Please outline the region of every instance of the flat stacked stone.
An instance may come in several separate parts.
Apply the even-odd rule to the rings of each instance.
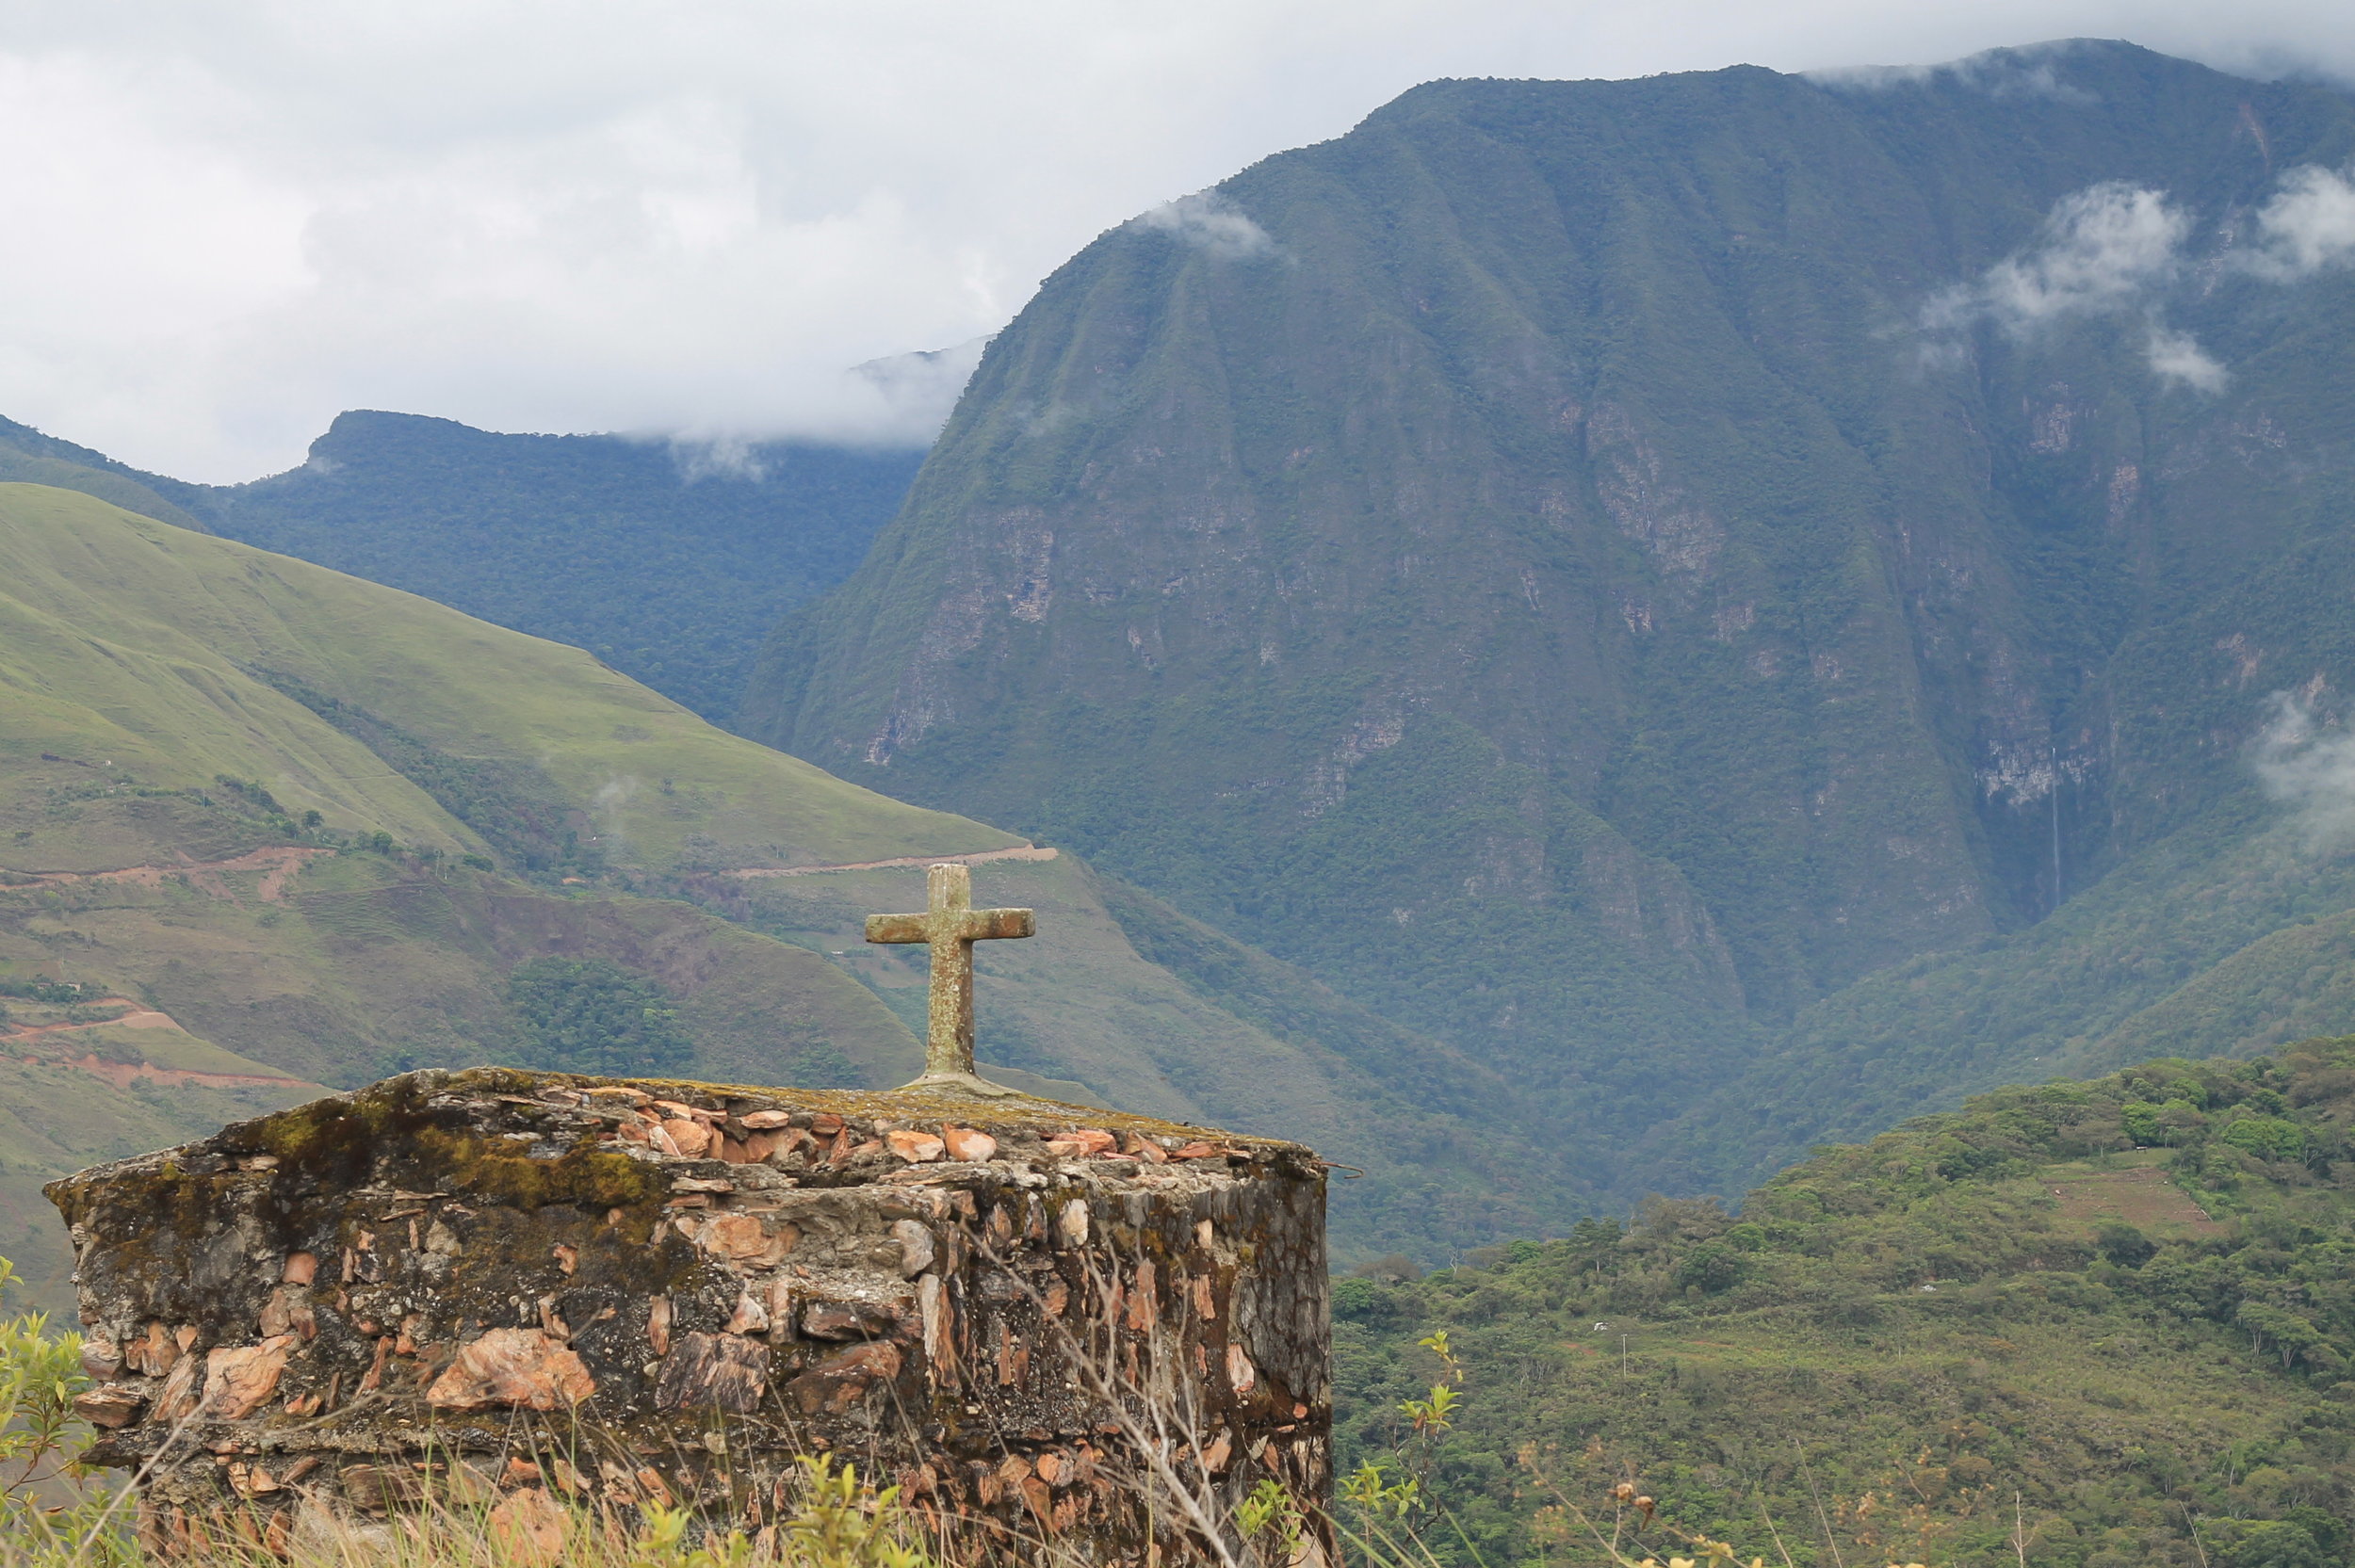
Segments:
[[[1320,1517],[1331,1485],[1322,1164],[1302,1146],[1026,1098],[762,1089],[487,1069],[416,1073],[253,1121],[179,1149],[98,1167],[49,1186],[74,1241],[98,1464],[144,1468],[141,1524],[152,1548],[171,1552],[226,1533],[280,1544],[317,1512],[379,1518],[433,1494],[492,1497],[513,1515],[544,1519],[556,1498],[623,1509],[662,1503],[756,1531],[790,1506],[797,1456],[832,1452],[903,1494],[950,1558],[983,1545],[1110,1563],[1201,1556],[1172,1487],[1227,1510],[1266,1477]]]

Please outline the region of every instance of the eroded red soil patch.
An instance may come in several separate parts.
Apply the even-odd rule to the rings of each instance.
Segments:
[[[67,1067],[98,1077],[120,1090],[142,1080],[167,1086],[234,1087],[266,1087],[317,1090],[321,1094],[332,1092],[327,1088],[290,1076],[261,1075],[211,1073],[165,1067],[144,1062],[131,1063],[103,1060],[93,1054],[77,1059],[23,1058],[25,1065],[47,1064]]]

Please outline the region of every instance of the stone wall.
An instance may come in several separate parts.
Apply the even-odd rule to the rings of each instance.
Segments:
[[[1178,1560],[1202,1555],[1173,1488],[1222,1512],[1268,1476],[1314,1511],[1330,1487],[1323,1166],[1304,1147],[1037,1101],[755,1089],[488,1070],[418,1073],[229,1128],[204,1142],[87,1171],[47,1188],[71,1226],[93,1389],[81,1407],[103,1430],[93,1463],[148,1468],[141,1514],[152,1544],[168,1549],[225,1529],[275,1544],[324,1510],[366,1522],[439,1492],[539,1515],[558,1497],[618,1509],[661,1501],[758,1530],[789,1505],[798,1455],[830,1451],[902,1488],[947,1558],[971,1561],[984,1548],[1137,1563]]]

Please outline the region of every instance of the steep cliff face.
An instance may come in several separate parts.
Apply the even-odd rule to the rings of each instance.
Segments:
[[[1831,81],[1746,69],[1625,83],[1447,82],[1416,89],[1339,140],[1288,154],[1106,234],[1060,270],[992,348],[906,505],[851,584],[781,629],[754,681],[750,731],[877,788],[1037,832],[1513,1072],[1534,1091],[1522,1109],[1616,1134],[1665,1115],[1819,1000],[1893,962],[2015,932],[2249,782],[2239,755],[2276,687],[2345,688],[2344,652],[2274,601],[2321,604],[2331,572],[2277,567],[2328,529],[2348,472],[2350,291],[2337,170],[2355,147],[2355,102],[2330,88],[2242,81],[2121,44],[2000,53],[1934,73]]]

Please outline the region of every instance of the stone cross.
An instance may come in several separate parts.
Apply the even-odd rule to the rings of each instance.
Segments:
[[[946,1079],[999,1094],[1011,1092],[976,1076],[972,944],[980,940],[1030,937],[1034,934],[1034,913],[1028,909],[972,909],[969,867],[950,862],[928,866],[928,909],[922,913],[870,915],[866,922],[866,941],[880,944],[928,944],[931,962],[926,1064],[922,1081]]]

